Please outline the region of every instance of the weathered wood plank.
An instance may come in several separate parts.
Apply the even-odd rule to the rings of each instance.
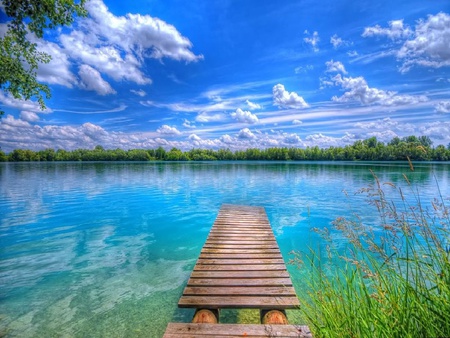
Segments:
[[[248,249],[263,249],[261,250],[270,249],[278,249],[278,245],[276,243],[268,244],[249,244],[245,245],[239,244],[222,244],[212,243],[208,243],[204,245],[204,248],[221,249],[239,249],[243,248]]]
[[[272,234],[272,232],[268,230],[266,232],[265,230],[259,231],[250,230],[248,231],[241,231],[234,229],[227,230],[217,229],[212,229],[210,233],[210,234],[215,235],[223,235],[227,236],[231,235],[241,235],[255,237],[265,237]]]
[[[272,253],[265,254],[257,253],[238,254],[238,253],[233,254],[213,253],[201,253],[199,258],[210,259],[247,259],[245,258],[254,259],[272,259],[270,258],[278,259],[282,259],[281,253],[274,254]]]
[[[256,253],[275,254],[280,253],[279,249],[263,249],[265,250],[257,249],[219,249],[207,248],[203,248],[200,253],[211,253],[232,254],[247,254]]]
[[[213,286],[207,287],[203,286],[197,287],[193,286],[189,286],[184,290],[184,294],[189,296],[196,295],[220,296],[225,295],[233,295],[237,296],[241,295],[252,296],[271,296],[275,295],[284,296],[296,296],[294,288],[290,286],[281,287],[277,286],[251,286],[253,287],[237,286],[219,287]]]
[[[293,337],[298,338],[313,338],[308,326],[292,325],[273,325],[251,324],[205,324],[183,323],[169,323],[163,338],[184,338],[188,337],[193,338],[204,338],[211,337],[221,338],[240,337],[255,338],[274,337],[289,338]]]
[[[248,245],[256,245],[254,244],[263,245],[270,245],[274,244],[277,245],[276,241],[273,239],[260,239],[256,242],[255,240],[239,240],[231,239],[229,240],[225,239],[219,240],[221,239],[212,238],[208,238],[207,243],[204,244],[207,245],[217,244],[222,245],[239,245],[243,246]]]
[[[266,270],[275,271],[286,271],[286,267],[284,263],[280,264],[259,264],[253,265],[245,264],[233,265],[227,264],[223,265],[219,264],[214,265],[202,264],[197,263],[193,271],[259,271],[268,271]]]
[[[276,310],[293,309],[298,308],[299,304],[298,298],[294,296],[241,296],[243,295],[236,296],[227,295],[225,296],[183,296],[179,301],[178,306],[182,308],[184,307],[189,308],[209,308],[213,309],[228,308],[243,308],[266,309],[278,309]]]
[[[252,287],[261,286],[277,286],[279,287],[292,286],[292,282],[290,278],[280,278],[266,278],[262,279],[258,278],[236,279],[228,279],[206,278],[190,278],[188,281],[187,286],[221,286],[225,287],[230,286],[248,286]]]
[[[191,274],[191,278],[225,278],[223,279],[238,278],[242,279],[249,278],[276,278],[274,277],[283,278],[290,278],[288,271],[273,271],[269,270],[255,271],[200,271],[194,270]]]
[[[283,259],[266,214],[264,208],[223,206],[210,232],[179,303],[179,307],[214,308],[244,308],[277,309],[296,308],[299,304]]]
[[[253,265],[276,264],[284,264],[284,260],[281,258],[277,259],[269,258],[265,259],[263,258],[249,259],[243,258],[245,259],[230,259],[226,258],[220,259],[207,259],[199,258],[197,262],[197,264],[206,265],[216,265],[214,264],[221,265]]]

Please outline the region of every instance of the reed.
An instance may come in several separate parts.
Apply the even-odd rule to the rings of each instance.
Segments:
[[[310,248],[307,252],[297,253],[294,260],[307,274],[302,292],[302,312],[315,337],[450,337],[450,223],[449,210],[444,199],[438,190],[439,197],[432,201],[428,207],[424,207],[419,194],[409,182],[408,177],[404,175],[409,190],[407,199],[404,191],[391,183],[381,183],[373,172],[374,184],[360,191],[368,200],[368,207],[377,208],[378,226],[366,224],[363,217],[356,215],[336,219],[333,224],[333,229],[312,229],[321,235],[323,252],[319,249]],[[346,248],[338,247],[335,240],[337,236],[346,238]],[[386,191],[396,194],[394,203],[389,197]]]

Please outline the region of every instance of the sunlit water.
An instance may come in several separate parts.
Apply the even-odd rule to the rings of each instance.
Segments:
[[[423,202],[438,196],[438,185],[444,198],[450,195],[450,164],[417,164],[414,172],[410,172],[408,164],[358,163],[298,163],[213,162],[205,163],[0,163],[0,336],[23,337],[161,337],[169,321],[191,321],[193,310],[177,309],[177,302],[222,203],[253,205],[265,207],[285,260],[289,261],[291,249],[301,250],[318,240],[310,228],[329,226],[336,217],[358,212],[370,223],[376,212],[367,206],[363,196],[353,193],[373,183],[372,168],[381,180],[405,186],[404,172],[419,191]],[[301,283],[301,274],[296,267],[288,265],[295,284]],[[238,316],[232,320],[244,320]]]

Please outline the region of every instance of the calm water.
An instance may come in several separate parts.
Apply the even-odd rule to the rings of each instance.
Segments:
[[[375,218],[374,210],[368,207],[361,195],[354,196],[354,192],[374,182],[369,169],[373,169],[381,180],[404,186],[403,173],[407,174],[425,202],[437,196],[437,181],[444,197],[450,197],[450,164],[417,164],[414,172],[410,172],[408,164],[358,163],[245,163],[222,163],[0,163],[0,333],[15,337],[161,337],[168,321],[191,321],[192,310],[177,309],[176,305],[212,224],[222,203],[256,205],[265,207],[284,257],[288,261],[292,249],[302,249],[318,240],[310,228],[328,226],[337,217],[357,211],[369,222]],[[301,283],[301,272],[289,265],[295,283]],[[232,320],[246,320],[234,314]],[[342,190],[349,193],[348,200]]]

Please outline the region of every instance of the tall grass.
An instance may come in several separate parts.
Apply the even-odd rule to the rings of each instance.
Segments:
[[[315,337],[434,337],[439,338],[450,337],[450,217],[446,201],[438,191],[439,198],[432,201],[429,207],[424,207],[419,195],[410,184],[408,178],[404,176],[413,200],[412,204],[405,196],[405,192],[391,183],[381,183],[373,172],[374,184],[358,192],[368,197],[368,207],[376,208],[379,223],[376,227],[365,223],[364,218],[356,215],[346,218],[342,217],[335,220],[332,231],[325,229],[315,229],[327,243],[325,252],[312,248],[307,252],[297,254],[295,260],[307,273],[302,298],[302,311]],[[347,245],[345,249],[336,245],[335,235],[345,236]],[[396,203],[389,200],[385,190],[397,193]]]

